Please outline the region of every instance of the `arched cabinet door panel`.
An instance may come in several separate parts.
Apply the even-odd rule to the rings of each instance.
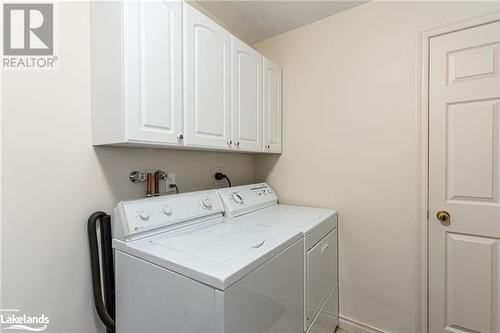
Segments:
[[[281,153],[282,147],[281,119],[282,109],[282,102],[281,98],[282,90],[281,67],[275,64],[264,57],[263,66],[263,98],[264,102],[263,107],[263,151],[271,153]]]
[[[130,1],[124,2],[124,59],[125,120],[127,137],[132,140],[161,142],[166,143],[179,143],[178,137],[182,131],[182,6],[180,2],[157,0],[151,1]]]
[[[229,148],[229,142],[231,133],[231,88],[230,84],[231,76],[231,34],[188,4],[184,4],[184,37],[185,105],[185,141],[187,145],[217,148]]]
[[[147,1],[132,0],[128,1],[90,1],[91,37],[91,80],[92,102],[93,140],[94,145],[182,146],[182,140],[178,140],[183,131],[182,54],[182,3],[175,1],[153,0]]]
[[[232,55],[232,140],[235,148],[244,151],[262,151],[263,132],[262,113],[262,55],[252,48],[241,41],[233,35],[231,39]]]

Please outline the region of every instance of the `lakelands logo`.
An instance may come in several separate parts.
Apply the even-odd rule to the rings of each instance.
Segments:
[[[50,3],[35,3],[31,4],[15,3],[3,3],[3,57],[2,62],[3,68],[10,69],[49,69],[54,68],[54,64],[57,58],[54,54],[54,6]]]
[[[50,323],[50,318],[44,314],[35,316],[30,316],[25,314],[21,314],[19,309],[0,309],[0,322],[2,330],[22,330],[36,332],[45,331]]]

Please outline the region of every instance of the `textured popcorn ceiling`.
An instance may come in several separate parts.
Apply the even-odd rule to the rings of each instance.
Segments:
[[[196,2],[222,21],[236,34],[248,43],[252,44],[318,20],[335,14],[364,3],[367,1],[269,1],[264,0],[256,1],[217,1],[206,0]]]

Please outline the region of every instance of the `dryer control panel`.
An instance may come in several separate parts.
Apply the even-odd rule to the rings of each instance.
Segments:
[[[257,183],[259,184],[246,185],[234,187],[217,189],[223,203],[225,211],[227,216],[235,217],[246,213],[255,211],[262,208],[277,204],[278,197],[271,188],[270,186],[265,183]]]

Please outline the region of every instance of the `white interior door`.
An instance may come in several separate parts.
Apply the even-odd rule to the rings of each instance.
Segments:
[[[233,145],[238,149],[246,151],[262,151],[262,61],[263,57],[255,50],[241,41],[237,37],[231,36],[232,58],[232,134]]]
[[[281,153],[281,147],[281,98],[281,67],[275,64],[264,57],[263,65],[264,69],[263,88],[264,93],[263,96],[264,103],[263,107],[264,121],[264,139],[263,137],[264,152],[270,152]]]
[[[431,333],[450,332],[476,332],[487,333],[500,332],[500,167],[499,163],[500,149],[500,118],[499,109],[500,87],[500,21],[431,38],[430,45],[429,160],[429,329]],[[445,211],[441,213],[442,222],[436,216],[437,211]],[[451,218],[446,222],[446,211]]]
[[[185,93],[185,143],[190,145],[212,147],[228,148],[231,133],[230,114],[230,90],[231,40],[228,32],[188,4],[184,3],[184,21]]]
[[[182,131],[182,3],[173,1],[151,0],[153,1],[125,1],[124,6],[124,63],[126,123],[127,139],[138,141],[154,142],[174,144],[183,143],[177,138]]]

